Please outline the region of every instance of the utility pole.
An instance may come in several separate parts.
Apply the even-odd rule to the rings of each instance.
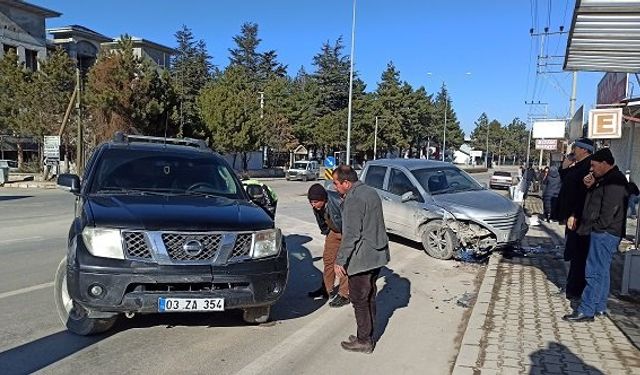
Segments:
[[[543,118],[547,118],[547,109],[548,103],[543,103],[539,101],[534,103],[533,101],[529,102],[525,101],[525,105],[529,105],[530,107],[535,106],[544,106],[545,110],[544,115],[538,115],[534,116],[530,109],[528,116],[529,120],[529,125],[530,129],[529,134],[527,145],[527,155],[526,162],[527,168],[530,161],[530,150],[533,126],[532,120],[537,119]]]
[[[570,103],[569,118],[572,118],[574,114],[575,108],[576,99],[577,83],[577,71],[573,71],[572,86],[572,91],[570,99]]]
[[[76,170],[78,175],[81,175],[83,170],[83,130],[81,116],[81,94],[82,90],[80,68],[76,66],[76,71],[77,97],[76,105],[77,117],[77,141]]]
[[[489,168],[488,160],[489,148],[489,137],[490,127],[490,123],[487,123],[487,129],[486,146],[485,163],[485,167],[488,168]]]
[[[351,44],[350,67],[349,89],[348,112],[347,144],[346,145],[346,165],[351,165],[351,135],[352,113],[353,72],[354,58],[355,34],[356,10],[356,0],[353,0],[353,8],[352,27]]]
[[[447,121],[448,101],[448,93],[447,95],[445,91],[445,108],[444,119],[443,140],[442,159],[443,163],[445,161],[446,145],[446,135]]]
[[[260,91],[258,93],[260,96],[260,110],[261,108],[260,118],[263,119],[264,105],[264,92]]]
[[[375,123],[374,138],[374,142],[373,159],[376,160],[377,156],[377,141],[378,123],[378,116],[375,116]]]
[[[257,92],[260,96],[260,115],[261,123],[264,117],[264,92],[262,91]],[[268,145],[263,145],[263,151],[262,149],[263,155],[263,168],[266,168],[268,163]],[[261,124],[262,127],[265,124]]]

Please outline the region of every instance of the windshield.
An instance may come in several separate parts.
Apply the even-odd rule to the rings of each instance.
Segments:
[[[421,185],[429,194],[433,195],[483,189],[475,180],[464,172],[456,168],[429,168],[414,170],[411,172]]]
[[[511,177],[511,173],[509,172],[499,171],[495,171],[494,174],[494,176],[507,177]]]
[[[308,163],[298,162],[297,162],[293,164],[293,168],[292,169],[306,170],[307,168]]]
[[[170,194],[207,194],[236,199],[240,199],[244,197],[232,171],[221,161],[210,155],[202,154],[186,154],[166,152],[131,150],[107,150],[102,156],[93,178],[90,194],[119,191],[124,192],[160,192]]]

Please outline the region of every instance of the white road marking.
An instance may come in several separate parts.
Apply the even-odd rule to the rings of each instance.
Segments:
[[[4,244],[22,241],[39,240],[43,239],[43,237],[41,236],[35,236],[31,237],[21,238],[16,239],[2,240],[0,240],[0,244]]]
[[[0,293],[0,299],[2,299],[14,296],[31,292],[52,287],[54,283],[52,282],[47,282],[49,283],[45,283],[28,287],[8,292],[2,293]]]
[[[247,365],[236,373],[236,375],[255,375],[264,373],[265,369],[269,369],[274,364],[281,360],[298,348],[306,341],[317,336],[317,332],[321,330],[324,326],[331,323],[334,319],[335,309],[328,308],[317,317],[290,335],[277,345]],[[422,255],[416,251],[410,253],[404,260],[397,264],[393,265],[394,273],[407,266],[416,258]],[[378,279],[383,281],[383,278]]]

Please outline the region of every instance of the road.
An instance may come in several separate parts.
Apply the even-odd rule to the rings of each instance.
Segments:
[[[120,319],[112,331],[94,337],[79,337],[67,332],[59,321],[53,300],[52,276],[65,251],[67,231],[73,215],[73,195],[57,190],[0,189],[0,320],[0,374],[41,372],[49,374],[90,373],[133,373],[310,374],[338,371],[349,374],[393,372],[399,374],[449,373],[458,350],[459,338],[466,325],[465,317],[469,310],[457,305],[455,301],[466,292],[475,292],[484,267],[450,261],[438,261],[426,256],[419,245],[392,237],[391,249],[392,261],[379,278],[378,320],[376,329],[380,338],[374,354],[367,356],[343,351],[338,344],[356,329],[351,306],[332,310],[322,301],[309,299],[305,294],[321,285],[322,240],[306,198],[306,190],[313,182],[269,181],[280,196],[277,224],[285,232],[290,255],[291,275],[285,294],[272,310],[272,321],[256,326],[243,324],[240,313],[149,315]],[[473,176],[482,182],[488,181],[488,173]]]

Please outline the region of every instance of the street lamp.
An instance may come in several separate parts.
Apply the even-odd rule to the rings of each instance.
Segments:
[[[355,41],[355,32],[356,10],[356,0],[353,0],[352,32],[351,41],[350,69],[349,89],[348,112],[348,121],[347,138],[346,153],[347,153],[346,160],[346,164],[349,165],[351,164],[351,134],[352,112],[352,102],[353,80],[354,51]]]

